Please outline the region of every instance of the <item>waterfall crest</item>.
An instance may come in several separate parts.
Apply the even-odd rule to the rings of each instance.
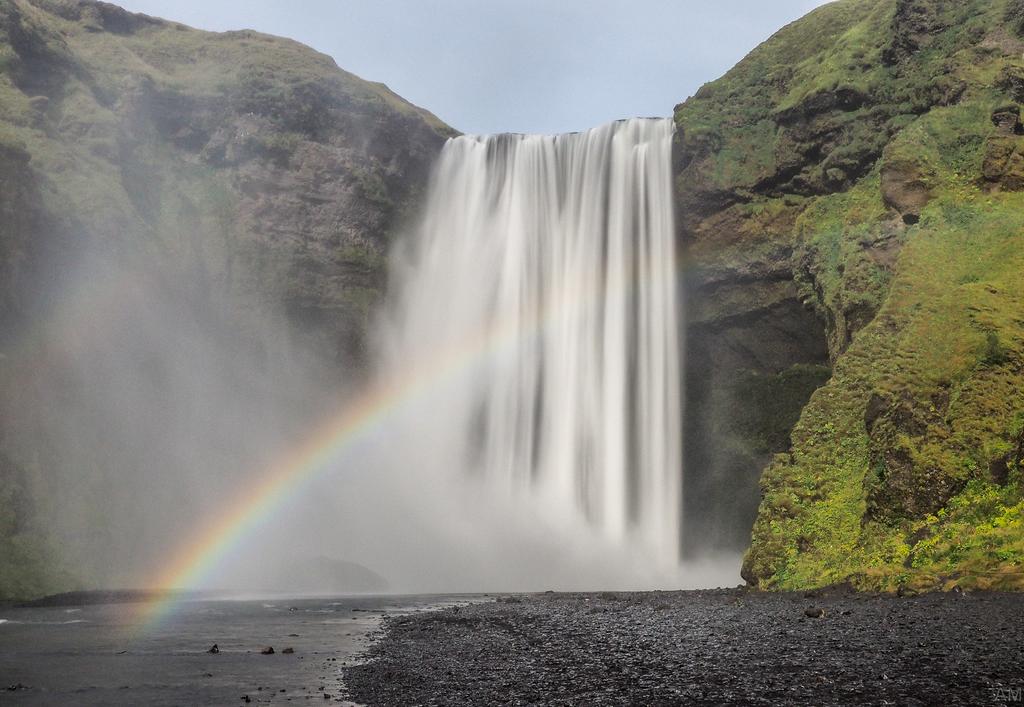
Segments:
[[[454,473],[478,478],[559,513],[583,515],[589,528],[665,564],[678,563],[681,511],[680,309],[677,292],[670,156],[673,125],[670,119],[636,119],[612,123],[581,133],[552,136],[504,135],[454,138],[446,144],[433,177],[423,216],[396,267],[397,300],[384,339],[384,376],[404,374],[428,361],[463,356],[459,379],[419,412],[417,454],[431,455]]]

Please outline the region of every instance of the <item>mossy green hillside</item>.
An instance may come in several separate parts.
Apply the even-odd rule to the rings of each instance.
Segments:
[[[1021,125],[1016,120],[1023,45],[1008,21],[1020,3],[923,0],[843,0],[820,9],[777,34],[721,80],[706,87],[677,110],[679,183],[690,260],[709,269],[790,271],[804,301],[817,312],[828,337],[833,377],[812,395],[792,431],[790,450],[776,456],[762,477],[762,501],[743,575],[763,588],[794,589],[846,581],[874,589],[969,587],[1022,588],[1021,475],[1024,403],[1024,282],[1024,201],[1017,176]],[[736,302],[723,302],[723,311],[735,315]],[[782,235],[772,231],[778,223],[790,224]]]
[[[679,182],[685,205],[698,214],[725,204],[747,202],[759,195],[810,195],[845,190],[869,171],[893,135],[934,106],[957,102],[971,82],[985,81],[993,70],[977,66],[976,54],[989,51],[982,43],[1002,22],[1003,8],[988,2],[897,2],[893,0],[840,0],[817,10],[771,37],[721,79],[703,87],[692,99],[677,107],[681,160]]]
[[[778,457],[763,479],[764,498],[746,570],[768,587],[791,588],[853,580],[867,587],[895,589],[899,584],[955,581],[984,586],[995,575],[1001,588],[1013,583],[1024,536],[1000,519],[1021,501],[1020,421],[1024,405],[1021,347],[1024,342],[1024,291],[1018,277],[1024,262],[1019,244],[1024,222],[1024,201],[1019,194],[988,194],[964,182],[951,205],[940,195],[926,211],[920,225],[911,228],[890,293],[879,314],[837,362],[832,381],[813,396],[793,434],[793,452]],[[981,497],[997,499],[983,505],[974,504]]]

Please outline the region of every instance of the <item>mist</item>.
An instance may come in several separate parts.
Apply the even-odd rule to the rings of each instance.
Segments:
[[[5,401],[9,448],[30,471],[31,490],[67,568],[87,586],[144,586],[184,539],[259,473],[261,467],[300,437],[306,425],[343,394],[348,383],[302,347],[280,314],[255,302],[245,303],[210,285],[209,279],[158,252],[117,254],[91,241],[75,257],[49,269],[56,277],[44,300],[53,303],[4,362],[14,394]]]
[[[19,348],[10,349],[3,368],[13,394],[4,402],[9,451],[28,473],[31,497],[66,570],[84,587],[151,587],[171,559],[322,423],[407,366],[429,367],[460,334],[436,330],[434,343],[416,340],[421,332],[408,322],[398,335],[394,329],[417,264],[413,255],[422,233],[413,221],[392,257],[393,292],[377,314],[369,365],[343,365],[292,323],[281,305],[233,289],[205,268],[156,248],[113,248],[97,240],[84,238],[71,258],[64,253],[38,271],[46,274],[45,306]],[[387,415],[341,455],[281,496],[232,552],[192,588],[243,594],[306,594],[359,591],[430,592],[703,586],[734,581],[738,559],[733,557],[686,568],[652,559],[631,536],[604,533],[585,509],[475,470],[464,455],[465,391],[478,391],[481,371],[505,363],[486,356],[424,386],[422,394],[400,398]],[[234,280],[252,281],[236,262]]]
[[[737,557],[681,568],[681,363],[670,164],[671,119],[629,120],[563,136],[499,136],[445,140],[450,131],[380,88],[326,78],[292,95],[266,89],[266,75],[289,87],[290,75],[273,73],[279,64],[333,72],[330,60],[289,43],[261,38],[274,52],[252,52],[250,33],[220,38],[259,64],[226,94],[183,96],[143,79],[112,109],[83,84],[75,95],[107,120],[104,129],[54,147],[30,130],[23,163],[35,165],[24,185],[26,243],[12,292],[21,299],[0,313],[22,321],[4,332],[2,465],[19,510],[11,537],[43,538],[50,557],[19,563],[64,576],[11,591],[33,594],[54,586],[163,588],[184,551],[232,536],[230,548],[184,588],[247,593],[425,592],[700,586],[736,580]],[[280,492],[245,513],[253,528],[236,540],[223,523],[259,486],[288,467],[318,429],[408,377],[360,434],[342,430],[340,451],[320,466],[297,470]],[[186,30],[108,10],[111,21],[176,35]]]

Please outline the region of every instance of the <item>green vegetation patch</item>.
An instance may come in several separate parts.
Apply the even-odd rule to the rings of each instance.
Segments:
[[[779,458],[765,472],[763,502],[745,572],[768,588],[790,589],[850,580],[862,587],[876,589],[946,587],[953,583],[968,587],[1019,586],[1021,526],[1007,519],[1020,512],[1021,416],[1024,412],[1024,284],[1019,276],[1024,268],[1024,194],[987,192],[978,187],[978,141],[963,138],[959,154],[946,154],[942,134],[965,137],[990,131],[978,111],[966,107],[929,116],[921,130],[908,132],[903,139],[920,139],[925,155],[937,140],[944,162],[936,166],[935,197],[922,214],[920,224],[908,228],[892,284],[876,318],[838,359],[832,381],[813,396],[793,434],[793,453]],[[968,115],[978,115],[979,121],[945,132]],[[826,238],[835,240],[833,217],[824,221]],[[829,251],[834,262],[844,262],[841,243]]]
[[[1020,530],[1021,415],[1024,410],[1024,195],[1024,128],[1014,121],[1024,97],[1020,0],[840,0],[822,7],[768,39],[728,73],[676,108],[677,182],[688,255],[712,272],[749,272],[765,264],[793,272],[800,297],[826,324],[833,373],[826,384],[814,392],[792,430],[790,451],[776,456],[762,476],[762,502],[743,576],[764,588],[795,589],[848,581],[868,589],[1018,586]],[[701,320],[746,311],[742,295],[730,291],[698,310]],[[769,382],[755,377],[741,381],[751,392],[751,421],[772,410]],[[742,435],[748,420],[740,414],[727,438],[749,450],[787,447]]]

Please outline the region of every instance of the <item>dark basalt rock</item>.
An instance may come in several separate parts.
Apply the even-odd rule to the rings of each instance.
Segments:
[[[1009,0],[1005,14],[1005,19],[1008,26],[1012,32],[1019,36],[1024,36],[1024,0]]]
[[[1016,135],[1004,132],[992,136],[986,141],[982,169],[982,177],[989,185],[1008,191],[1019,191],[1024,190],[1024,139]]]
[[[860,89],[846,86],[824,91],[817,92],[803,99],[797,105],[780,110],[772,115],[779,125],[787,126],[797,123],[806,123],[815,117],[836,111],[843,112],[850,112],[861,108],[871,103],[871,96]]]
[[[930,45],[932,38],[946,27],[939,18],[938,8],[944,4],[950,4],[957,0],[898,0],[891,28],[892,39],[882,54],[883,61],[888,65],[895,65],[906,60]]]
[[[872,392],[865,410],[865,429],[870,433],[876,423],[888,409],[890,405],[888,398],[876,392]]]
[[[787,449],[789,431],[806,399],[828,375],[829,352],[824,327],[816,312],[803,302],[792,271],[792,251],[782,246],[761,256],[718,266],[692,267],[685,273],[687,338],[685,393],[685,410],[698,412],[686,415],[684,431],[684,466],[691,471],[684,475],[684,541],[688,553],[708,552],[718,548],[736,549],[744,546],[757,508],[757,477],[773,453]],[[745,226],[739,207],[705,220],[691,242],[694,248],[702,247],[703,238],[724,240]],[[736,489],[749,489],[750,493],[736,493]]]
[[[1001,70],[996,82],[996,86],[1010,95],[1014,101],[1020,102],[1024,102],[1024,71],[1019,67],[1007,66]]]
[[[1019,191],[1024,189],[1024,137],[1024,129],[1020,117],[1020,108],[1016,103],[996,108],[992,113],[991,121],[997,132],[986,140],[982,169],[982,176],[987,183],[1007,191]]]
[[[1012,134],[1017,135],[1024,133],[1024,126],[1022,126],[1020,116],[1020,107],[1014,103],[1010,105],[1002,106],[995,109],[992,114],[992,122],[999,133],[1006,135]]]
[[[881,170],[881,184],[882,198],[885,205],[896,210],[906,224],[918,223],[922,211],[932,198],[932,192],[928,186],[923,168],[918,162],[910,160],[885,161]]]

